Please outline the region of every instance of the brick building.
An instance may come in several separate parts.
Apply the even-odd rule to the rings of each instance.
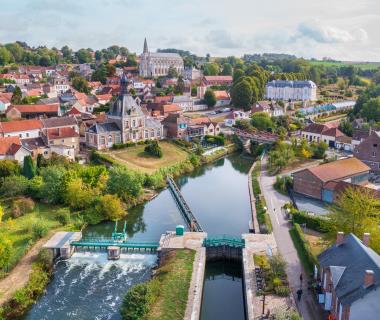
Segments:
[[[354,156],[359,159],[370,167],[373,172],[380,174],[380,132],[372,131],[370,135],[366,138],[358,145],[354,148]]]

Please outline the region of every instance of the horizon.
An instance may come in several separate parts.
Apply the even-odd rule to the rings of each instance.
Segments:
[[[128,0],[84,0],[79,3],[73,0],[60,1],[56,0],[34,0],[30,3],[26,0],[18,0],[15,4],[10,1],[5,2],[0,13],[0,43],[19,41],[25,42],[32,46],[60,47],[67,45],[75,50],[82,48],[91,48],[95,50],[113,45],[125,46],[132,52],[141,53],[145,36],[151,51],[166,48],[174,48],[189,51],[202,57],[209,53],[212,57],[241,56],[245,54],[281,53],[294,55],[301,58],[322,60],[325,56],[337,61],[360,62],[380,62],[380,36],[376,31],[377,23],[380,13],[380,4],[373,0],[365,0],[360,3],[352,0],[322,1],[310,4],[300,0],[291,0],[286,3],[276,3],[272,0],[262,3],[257,0],[238,0],[234,2],[210,0],[206,2],[195,0],[190,3],[186,1],[164,0],[152,3],[147,0],[134,1]],[[278,12],[272,11],[274,5]]]

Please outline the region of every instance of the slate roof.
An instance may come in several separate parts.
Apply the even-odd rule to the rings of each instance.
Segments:
[[[93,133],[98,134],[112,132],[120,132],[120,130],[118,126],[114,123],[111,122],[107,123],[97,123],[91,126],[88,130],[89,133]]]
[[[301,88],[305,87],[312,88],[316,87],[316,84],[312,81],[298,81],[278,80],[274,80],[267,83],[267,87],[284,87]]]
[[[61,117],[54,117],[45,119],[41,119],[42,123],[45,128],[50,128],[68,126],[74,126],[78,124],[76,119],[75,118],[75,117],[68,116],[65,116]]]
[[[139,116],[143,116],[143,113],[140,106],[136,103],[135,99],[129,94],[123,94],[125,95],[120,95],[117,100],[113,103],[109,111],[108,115],[113,116],[120,117],[128,115],[133,111]]]
[[[345,236],[343,244],[338,246],[335,244],[320,254],[318,259],[322,268],[329,268],[332,273],[335,290],[339,300],[344,305],[350,305],[355,301],[364,297],[365,295],[378,287],[380,283],[380,256],[370,248],[365,246],[355,235],[351,234]],[[367,288],[363,287],[365,271],[370,270],[374,271],[375,279],[375,284]]]
[[[151,118],[146,118],[145,123],[145,128],[150,129],[154,128],[156,129],[160,129],[162,125],[161,124],[159,121]]]

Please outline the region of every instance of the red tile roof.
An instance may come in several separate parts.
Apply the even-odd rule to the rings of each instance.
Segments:
[[[14,155],[21,147],[21,143],[19,137],[0,137],[0,155]]]
[[[204,76],[205,80],[210,81],[227,81],[225,82],[231,81],[233,80],[232,76]]]
[[[13,105],[9,106],[7,112],[11,109],[14,108],[18,110],[19,112],[24,113],[55,113],[53,112],[58,113],[59,109],[59,105],[55,104],[41,104],[37,105]]]
[[[215,90],[214,93],[217,100],[226,100],[230,99],[229,94],[228,95],[227,91],[223,90]]]
[[[167,103],[171,101],[172,101],[173,97],[171,96],[157,96],[155,97],[154,98],[154,102],[157,103]]]
[[[60,128],[48,129],[47,131],[47,135],[48,139],[60,139],[74,137],[78,137],[79,135],[73,128],[63,127],[65,128]]]
[[[0,125],[0,133],[7,134],[5,133],[16,132],[25,131],[41,129],[42,127],[42,122],[38,119],[32,119],[28,120],[22,120],[5,122],[1,122]]]
[[[166,104],[162,106],[162,107],[164,113],[175,112],[182,111],[182,108],[175,104]]]

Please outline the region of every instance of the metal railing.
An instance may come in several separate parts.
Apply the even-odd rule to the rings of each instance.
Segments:
[[[205,247],[228,246],[238,248],[244,248],[245,246],[245,240],[241,238],[235,236],[225,235],[218,235],[216,236],[212,236],[204,239],[203,244],[204,248]]]

